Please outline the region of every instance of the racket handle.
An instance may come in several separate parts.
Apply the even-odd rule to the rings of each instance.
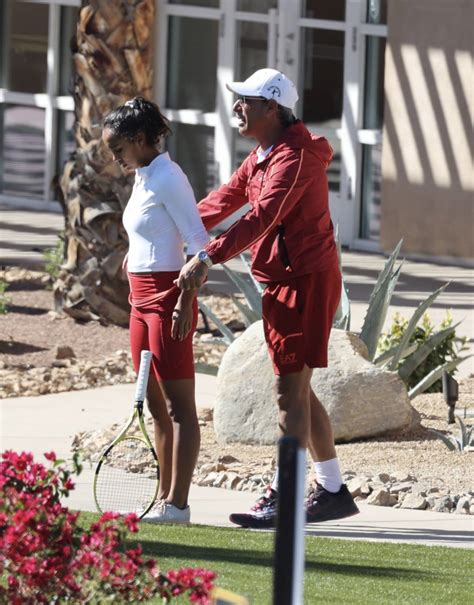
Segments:
[[[142,350],[139,370],[137,379],[135,395],[135,401],[143,402],[145,398],[146,389],[148,381],[150,366],[152,358],[152,353],[146,350]]]

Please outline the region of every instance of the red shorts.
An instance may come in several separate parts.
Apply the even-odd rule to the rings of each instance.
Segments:
[[[282,375],[301,371],[306,363],[309,368],[327,367],[328,359],[328,343],[333,320],[338,306],[341,292],[341,273],[336,265],[331,269],[276,283],[270,283],[264,292],[262,302],[264,332],[275,374]]]
[[[192,329],[185,340],[173,339],[171,335],[172,323],[172,313],[180,293],[179,289],[173,284],[173,280],[178,278],[179,271],[172,272],[136,273],[129,273],[131,311],[130,316],[130,335],[131,351],[134,368],[138,372],[141,350],[149,350],[153,353],[152,364],[152,372],[158,381],[194,378],[194,365],[192,339],[197,323],[198,314],[197,299],[193,303],[194,320]]]

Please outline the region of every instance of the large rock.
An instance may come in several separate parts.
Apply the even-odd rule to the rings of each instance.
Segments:
[[[413,413],[404,384],[397,374],[379,369],[366,359],[367,351],[364,343],[353,333],[334,329],[331,334],[329,349],[329,368],[314,370],[311,386],[326,408],[331,419],[336,441],[345,441],[365,437],[369,437],[405,427],[411,422]],[[274,376],[263,333],[262,321],[253,324],[229,346],[223,357],[218,374],[218,393],[214,411],[215,432],[221,441],[264,444],[273,443],[278,436],[277,417],[277,407],[274,392]]]

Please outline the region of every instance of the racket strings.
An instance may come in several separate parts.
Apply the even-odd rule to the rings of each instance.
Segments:
[[[95,493],[98,506],[102,512],[109,511],[122,513],[134,513],[141,517],[153,503],[156,496],[158,484],[158,466],[154,456],[150,450],[139,438],[126,438],[115,445],[103,459],[96,477]]]

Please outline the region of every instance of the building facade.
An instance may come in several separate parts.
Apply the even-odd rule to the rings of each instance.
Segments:
[[[473,91],[472,38],[470,30],[474,0],[156,0],[154,58],[154,97],[171,120],[174,132],[168,143],[170,152],[187,173],[198,198],[220,183],[226,181],[254,144],[239,136],[232,113],[233,95],[224,87],[227,81],[244,79],[257,69],[265,66],[279,68],[296,82],[300,98],[295,112],[313,132],[326,136],[335,152],[329,172],[331,214],[344,244],[358,249],[389,250],[403,236],[407,254],[435,257],[456,257],[468,262],[473,256],[472,217],[473,209],[472,134]],[[49,209],[59,209],[51,183],[73,147],[71,128],[73,121],[73,100],[70,95],[71,61],[69,46],[81,1],[77,0],[1,0],[0,149],[0,203]]]

